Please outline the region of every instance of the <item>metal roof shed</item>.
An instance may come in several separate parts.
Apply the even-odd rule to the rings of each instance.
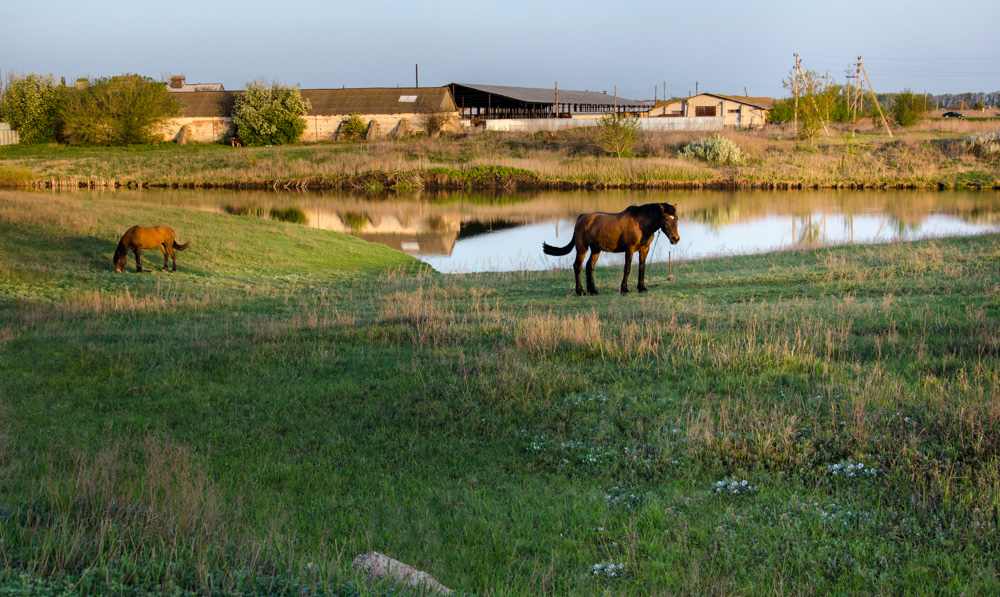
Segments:
[[[487,85],[451,83],[450,88],[455,102],[464,116],[492,119],[501,118],[535,118],[570,117],[575,114],[600,114],[610,112],[628,113],[643,112],[650,108],[652,102],[627,99],[602,92]]]

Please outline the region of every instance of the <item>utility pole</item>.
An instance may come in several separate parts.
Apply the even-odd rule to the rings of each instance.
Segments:
[[[699,93],[698,89],[699,83],[697,80],[696,83],[695,95],[698,95]]]
[[[799,112],[798,103],[798,87],[799,57],[796,52],[794,55],[795,60],[793,89],[794,101],[794,132],[798,138],[798,110]]]
[[[555,82],[555,100],[553,108],[554,116],[556,118],[558,118],[558,82]]]
[[[856,67],[856,73],[854,77],[855,81],[855,90],[851,98],[852,116],[852,138],[855,136],[858,114],[861,109],[861,102],[863,97],[863,93],[861,89],[860,71],[861,69],[861,56],[858,56],[858,59]]]
[[[419,65],[415,63],[415,87],[419,89]]]
[[[868,84],[869,90],[872,96],[882,121],[891,139],[893,136],[891,130],[881,108],[876,95],[868,77],[866,71],[860,61],[860,56],[859,59],[859,63],[862,73],[864,74],[865,80]]]

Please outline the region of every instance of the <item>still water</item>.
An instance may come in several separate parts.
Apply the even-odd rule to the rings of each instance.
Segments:
[[[1000,232],[1000,193],[993,191],[734,191],[730,192],[674,191],[539,192],[507,195],[454,193],[377,196],[334,193],[176,191],[142,191],[140,201],[181,206],[230,214],[236,217],[270,217],[349,234],[407,252],[446,273],[542,269],[571,266],[573,255],[557,258],[542,254],[542,241],[562,247],[571,240],[576,216],[591,211],[617,212],[630,205],[667,202],[678,205],[680,242],[673,246],[658,232],[649,256],[651,261],[686,260],[710,256],[758,253],[785,249],[855,243],[866,244]],[[602,254],[600,266],[622,266],[622,254]]]

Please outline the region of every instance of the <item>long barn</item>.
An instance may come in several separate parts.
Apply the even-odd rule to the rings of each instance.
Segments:
[[[424,88],[359,88],[337,89],[301,89],[302,97],[310,102],[311,108],[303,118],[307,127],[300,140],[306,142],[336,141],[342,123],[351,115],[358,115],[369,125],[374,124],[381,135],[394,134],[402,135],[421,131],[427,114],[446,114],[454,121],[457,115],[455,104],[447,87],[428,87]],[[188,140],[206,142],[218,141],[231,134],[233,125],[232,112],[235,102],[241,91],[192,91],[175,95],[183,104],[182,115],[169,121],[162,129],[165,140],[174,140],[183,126],[187,128]]]
[[[632,100],[603,92],[566,90],[555,87],[550,89],[453,83],[448,86],[463,118],[475,120],[505,119],[580,118],[599,116],[607,113],[640,114],[649,110],[653,102]]]

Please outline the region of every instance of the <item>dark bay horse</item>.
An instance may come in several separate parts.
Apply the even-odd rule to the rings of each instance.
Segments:
[[[168,256],[173,259],[173,271],[176,271],[176,258],[175,251],[185,250],[191,243],[180,244],[176,242],[173,230],[165,226],[146,227],[134,226],[125,233],[120,241],[113,257],[114,269],[115,273],[121,273],[125,268],[128,251],[133,251],[135,256],[137,273],[142,272],[141,253],[142,249],[161,249],[164,257],[163,271],[168,271]]]
[[[657,230],[662,230],[672,244],[677,244],[680,239],[677,229],[676,205],[654,203],[629,207],[620,213],[612,214],[600,212],[581,214],[576,221],[573,238],[565,247],[553,247],[543,242],[543,253],[556,256],[567,255],[575,246],[576,256],[574,267],[576,282],[576,295],[583,295],[580,277],[581,268],[588,249],[592,252],[586,268],[588,293],[592,295],[598,294],[594,280],[593,270],[601,251],[625,252],[624,274],[620,291],[626,295],[629,291],[627,285],[634,253],[639,252],[639,276],[637,288],[639,292],[646,292],[645,279],[645,262],[653,238]]]

